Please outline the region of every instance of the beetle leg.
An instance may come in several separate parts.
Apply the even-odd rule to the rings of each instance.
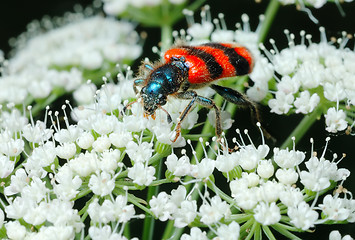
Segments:
[[[184,92],[179,92],[174,96],[181,99],[191,99],[190,103],[186,106],[184,110],[180,115],[179,120],[176,126],[176,130],[175,139],[172,141],[175,142],[179,136],[181,132],[181,124],[187,115],[192,109],[192,108],[195,103],[195,102],[205,107],[209,108],[213,108],[215,109],[216,119],[216,134],[219,140],[222,133],[221,123],[220,116],[220,111],[219,109],[211,99],[197,95],[198,94],[194,91],[188,91]]]
[[[237,105],[238,106],[245,107],[249,107],[251,111],[252,114],[251,114],[254,121],[261,122],[260,112],[259,111],[255,103],[251,101],[243,94],[233,89],[226,87],[218,86],[220,85],[211,84],[210,87],[214,90],[226,100]],[[263,127],[262,130],[266,137],[270,139],[275,140]]]

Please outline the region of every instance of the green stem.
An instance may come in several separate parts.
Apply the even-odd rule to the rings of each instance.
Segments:
[[[258,42],[260,42],[260,43],[264,41],[267,35],[278,10],[280,6],[279,0],[271,0],[267,8],[265,13],[265,17],[262,24],[261,30],[260,30]]]
[[[293,137],[295,137],[295,145],[299,142],[308,130],[319,117],[320,117],[322,110],[319,106],[318,108],[314,109],[314,111],[308,115],[305,115],[304,117],[294,130],[292,132],[282,145],[281,148],[281,149],[292,148],[293,146],[292,136]]]
[[[155,220],[152,216],[151,218],[147,212],[146,214],[146,218],[144,219],[143,232],[143,239],[149,239],[149,240],[153,239],[154,228],[155,224]],[[145,201],[149,202],[149,201],[152,197],[153,196],[158,194],[159,189],[159,185],[155,186],[150,186],[148,189],[147,200]],[[158,164],[157,169],[157,174],[156,178],[159,179],[161,178],[162,172],[161,174],[162,169],[162,165],[163,161],[159,161]]]
[[[174,239],[170,236],[172,236],[171,234],[175,231],[173,230],[180,229],[180,228],[175,228],[174,225],[174,221],[168,221],[167,225],[166,225],[162,239]],[[182,229],[183,231],[183,228],[181,228]]]
[[[172,26],[168,24],[163,24],[161,27],[161,51],[164,52],[169,49],[172,44]]]
[[[245,240],[250,240],[254,235],[254,239],[258,240],[261,239],[261,235],[260,230],[261,230],[260,223],[259,223],[256,221],[255,220],[250,230],[249,231],[248,235],[246,236]]]
[[[128,194],[127,196],[127,200],[136,206],[144,211],[148,214],[153,217],[154,215],[152,211],[148,208],[146,207],[138,201],[136,197],[132,194]]]
[[[263,224],[262,229],[263,231],[269,240],[276,240],[275,236],[274,236],[269,227],[270,226],[265,225],[265,227]]]

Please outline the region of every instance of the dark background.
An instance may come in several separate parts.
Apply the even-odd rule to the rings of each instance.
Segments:
[[[341,31],[345,31],[353,35],[355,32],[355,3],[345,3],[342,6],[347,16],[342,17],[335,4],[329,3],[320,9],[311,9],[314,16],[319,20],[319,24],[315,24],[308,18],[305,12],[297,11],[295,5],[281,7],[272,26],[269,37],[275,38],[279,50],[287,46],[287,41],[283,31],[288,29],[295,34],[297,40],[298,34],[302,29],[312,34],[314,42],[318,42],[320,34],[318,30],[320,26],[325,26],[328,39],[331,37],[341,38]],[[21,33],[26,30],[26,26],[32,19],[41,19],[44,15],[55,16],[62,16],[64,12],[73,10],[73,6],[78,3],[85,6],[91,3],[91,1],[85,0],[36,0],[30,1],[22,0],[13,0],[9,1],[2,1],[0,8],[0,47],[6,54],[10,49],[8,42],[9,39],[17,36]],[[337,153],[340,157],[342,153],[346,153],[347,157],[343,160],[339,166],[347,168],[354,173],[343,185],[355,194],[355,136],[348,136],[344,134],[330,135],[325,132],[324,121],[324,117],[313,126],[297,147],[297,149],[309,152],[311,146],[308,139],[312,136],[315,140],[315,149],[320,155],[323,150],[325,143],[324,139],[328,136],[332,137],[328,149],[327,159],[332,159],[332,154]],[[215,18],[219,12],[223,12],[227,23],[228,29],[235,29],[235,22],[241,22],[240,17],[242,13],[247,13],[250,17],[250,22],[254,30],[259,21],[257,16],[265,11],[268,1],[264,0],[260,3],[256,3],[251,0],[221,0],[215,1],[211,0],[206,2],[211,6],[212,17]],[[271,134],[281,141],[277,143],[279,144],[289,135],[293,127],[295,127],[303,117],[296,115],[292,117],[279,116],[267,113],[267,109],[263,109],[263,118],[267,126],[270,126]],[[149,54],[152,46],[156,45],[160,38],[160,30],[138,26],[139,31],[144,30],[149,34],[145,44],[145,54]],[[237,114],[236,127],[241,129],[250,128],[250,118],[248,112],[243,111]],[[342,234],[349,233],[355,238],[354,224],[349,224],[342,227],[336,225],[335,228],[342,228]],[[317,226],[317,232],[324,232],[322,239],[326,239],[331,229],[327,226]],[[177,25],[175,29],[186,28],[186,22],[183,18]],[[348,45],[352,50],[354,47],[354,39],[349,41]],[[195,18],[197,22],[201,21],[198,12]],[[274,126],[278,126],[276,131]]]

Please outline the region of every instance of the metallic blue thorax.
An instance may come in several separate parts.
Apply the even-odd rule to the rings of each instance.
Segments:
[[[149,81],[146,87],[148,92],[155,95],[161,94],[168,95],[177,92],[179,89],[183,80],[184,80],[186,73],[187,73],[185,65],[180,65],[183,63],[177,62],[166,64],[158,68],[151,73]]]

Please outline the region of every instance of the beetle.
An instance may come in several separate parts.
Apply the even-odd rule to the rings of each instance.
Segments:
[[[155,113],[158,108],[163,110],[167,115],[167,119],[169,123],[172,121],[170,114],[163,108],[167,101],[167,96],[173,96],[180,99],[191,100],[181,113],[175,128],[176,134],[172,142],[175,142],[181,133],[181,124],[196,103],[208,108],[215,110],[216,122],[216,134],[219,140],[221,137],[222,131],[220,115],[220,109],[216,105],[212,99],[198,95],[194,90],[205,86],[209,86],[226,100],[243,107],[250,107],[258,122],[260,118],[256,105],[243,94],[233,89],[211,83],[217,80],[229,77],[246,75],[252,71],[254,64],[254,60],[250,51],[246,48],[235,43],[222,43],[212,42],[194,46],[177,46],[166,51],[164,55],[164,61],[154,65],[147,63],[143,63],[140,69],[140,74],[135,80],[133,86],[135,92],[142,100],[145,117],[151,116],[155,120]],[[128,104],[125,109],[135,102],[138,100]],[[143,88],[138,91],[138,86]]]

